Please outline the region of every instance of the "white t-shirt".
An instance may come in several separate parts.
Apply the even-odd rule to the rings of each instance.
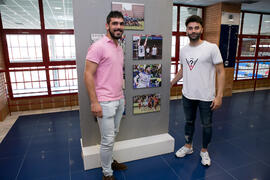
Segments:
[[[183,89],[182,91],[183,95],[189,99],[205,101],[213,101],[215,97],[215,82],[216,72],[215,65],[223,62],[219,49],[216,44],[211,43],[204,40],[200,45],[194,47],[194,46],[187,45],[182,48],[180,52],[180,63],[183,64]]]
[[[138,81],[137,89],[138,88],[144,88],[149,87],[150,83],[151,75],[144,72],[142,72],[140,73],[135,78],[135,82]]]
[[[139,46],[138,49],[138,57],[144,57],[145,55],[145,48],[142,44],[142,46]]]
[[[152,50],[152,55],[155,55],[153,56],[157,55],[157,47],[153,47]]]
[[[148,46],[146,49],[146,53],[149,54],[150,52],[150,48]]]

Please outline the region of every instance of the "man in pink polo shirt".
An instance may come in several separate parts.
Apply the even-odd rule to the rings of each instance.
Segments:
[[[113,154],[113,149],[115,138],[118,132],[124,108],[124,98],[122,89],[123,85],[123,51],[121,47],[118,43],[118,41],[122,36],[124,29],[124,19],[122,13],[118,11],[111,11],[107,17],[107,21],[106,26],[107,34],[102,38],[89,47],[86,58],[85,69],[84,77],[85,75],[85,82],[91,102],[91,110],[93,115],[97,117],[101,135],[100,157],[103,174],[103,180],[114,180],[113,170],[123,170],[128,168],[123,164],[118,163],[112,158]]]

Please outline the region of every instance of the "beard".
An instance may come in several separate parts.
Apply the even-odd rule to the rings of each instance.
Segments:
[[[193,41],[198,41],[200,39],[201,33],[191,33],[193,34],[188,34],[188,36],[191,42],[192,41],[195,42]]]
[[[109,28],[109,32],[112,38],[117,40],[121,38],[122,37],[123,31],[122,29],[116,29],[112,32],[111,28],[110,30]],[[120,33],[117,32],[116,34],[116,31],[119,31]]]

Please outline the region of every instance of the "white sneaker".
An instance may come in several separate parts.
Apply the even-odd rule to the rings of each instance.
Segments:
[[[208,165],[209,167],[211,164],[211,160],[207,151],[206,152],[202,152],[201,150],[200,155],[202,159],[201,162],[204,166]]]
[[[193,152],[193,148],[191,147],[192,148],[188,148],[185,146],[182,147],[174,154],[178,157],[183,157],[188,154],[192,154]]]

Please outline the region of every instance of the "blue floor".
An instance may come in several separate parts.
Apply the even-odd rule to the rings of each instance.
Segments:
[[[199,153],[201,146],[201,136],[202,132],[199,119],[196,122],[196,130],[194,138],[194,154],[188,156],[181,159],[175,157],[173,153],[153,157],[126,163],[128,166],[128,170],[120,172],[114,172],[117,180],[201,180],[270,180],[270,90],[233,94],[233,96],[224,98],[222,107],[214,113],[213,132],[212,142],[209,146],[209,152],[212,159],[212,165],[209,167],[203,167],[200,163],[200,158]],[[102,174],[100,168],[84,171],[80,147],[80,136],[79,111],[70,111],[68,112],[62,112],[46,114],[24,116],[20,116],[0,145],[0,180],[6,180],[19,179],[30,180],[34,179],[47,180],[55,179],[56,180],[101,180]],[[175,139],[175,151],[184,144],[183,131],[184,126],[182,105],[180,100],[175,100],[170,102],[170,121],[169,132]]]

